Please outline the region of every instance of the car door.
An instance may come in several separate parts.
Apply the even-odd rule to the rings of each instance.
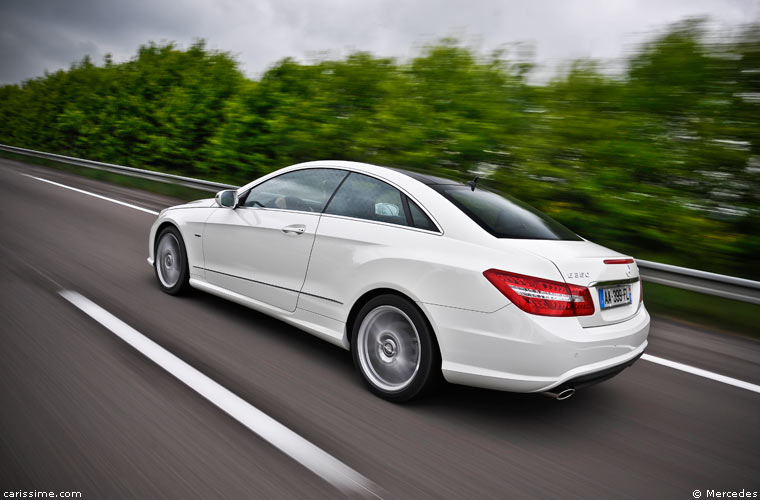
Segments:
[[[357,290],[369,283],[396,283],[414,281],[430,258],[431,238],[437,238],[441,231],[417,204],[398,189],[379,179],[353,171],[340,186],[324,211],[314,243],[307,276],[299,300],[299,307],[339,321],[345,321],[346,307]]]
[[[339,169],[313,168],[292,171],[270,179],[241,194],[239,205],[235,208],[217,208],[206,221],[203,236],[204,262],[207,282],[287,311],[294,311],[305,276],[316,231],[323,208],[347,173]]]

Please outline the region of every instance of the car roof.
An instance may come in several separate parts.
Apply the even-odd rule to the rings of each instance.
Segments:
[[[423,184],[431,187],[438,186],[462,186],[464,183],[445,178],[394,167],[390,167],[366,163],[341,160],[320,160],[316,161],[311,161],[293,165],[289,168],[316,168],[326,166],[341,168],[346,168],[350,170],[356,170],[380,174],[384,171],[390,171],[402,174]]]
[[[392,170],[402,173],[426,185],[432,186],[433,185],[463,185],[463,183],[444,178],[398,168],[386,167]]]

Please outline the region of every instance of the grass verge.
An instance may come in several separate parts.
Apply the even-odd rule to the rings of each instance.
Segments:
[[[648,310],[652,315],[671,318],[720,330],[760,338],[760,305],[752,304],[699,293],[644,281],[644,302]]]

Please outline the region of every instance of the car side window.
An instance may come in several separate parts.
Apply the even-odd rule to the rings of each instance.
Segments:
[[[422,210],[415,202],[407,198],[408,200],[409,210],[412,220],[414,227],[431,231],[438,231],[438,229],[432,221]]]
[[[408,226],[407,215],[405,211],[401,192],[395,188],[384,182],[369,176],[352,172],[342,184],[327,207],[324,213]]]
[[[346,171],[334,169],[320,169],[316,168],[300,170],[283,174],[268,180],[254,187],[248,192],[242,205],[246,207],[259,207],[321,213],[325,205],[347,173]]]

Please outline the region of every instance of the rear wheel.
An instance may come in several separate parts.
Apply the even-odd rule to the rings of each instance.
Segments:
[[[174,295],[181,293],[188,288],[189,275],[187,257],[183,240],[178,230],[172,225],[162,230],[158,236],[155,250],[154,263],[155,272],[160,286],[164,292]]]
[[[436,344],[426,321],[419,310],[407,300],[394,295],[382,295],[372,299],[362,307],[354,324],[352,335],[352,352],[355,363],[371,390],[376,394],[388,400],[399,402],[406,401],[416,397],[431,386],[438,377],[439,357]]]

